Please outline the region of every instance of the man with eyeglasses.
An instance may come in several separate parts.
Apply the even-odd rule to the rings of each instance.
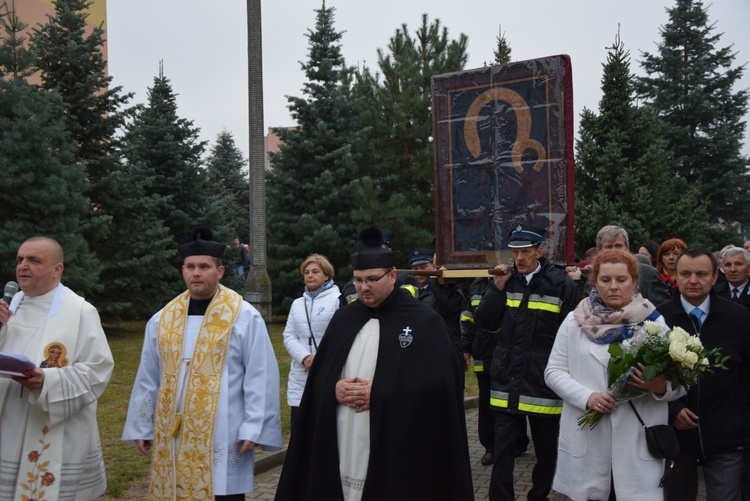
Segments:
[[[445,323],[437,313],[396,286],[395,259],[391,251],[364,243],[372,240],[369,229],[360,233],[360,243],[351,260],[358,299],[335,313],[319,347],[300,406],[299,423],[292,435],[276,496],[276,500],[317,499],[434,499],[473,500],[473,493],[463,405],[462,368],[457,358]]]
[[[395,233],[389,230],[381,230],[373,227],[368,230],[368,237],[372,240],[367,244],[373,247],[377,245],[389,251],[393,252],[392,245]],[[397,272],[396,279],[396,287],[400,287],[416,298],[420,287],[416,277],[407,271],[402,270]],[[341,289],[339,300],[341,308],[354,302],[358,299],[358,291],[353,280],[349,280]]]

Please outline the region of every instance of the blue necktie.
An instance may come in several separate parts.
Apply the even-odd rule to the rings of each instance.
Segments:
[[[738,302],[739,298],[739,289],[737,288],[733,288],[732,297],[732,301],[737,302]]]
[[[690,312],[690,315],[694,317],[697,322],[698,327],[699,329],[702,325],[702,321],[701,320],[703,315],[703,311],[700,308],[696,307]]]

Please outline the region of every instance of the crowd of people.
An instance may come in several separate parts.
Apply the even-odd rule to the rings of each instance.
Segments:
[[[553,489],[574,500],[695,500],[701,466],[708,500],[750,500],[750,241],[711,252],[674,237],[662,243],[644,242],[633,255],[626,229],[605,225],[582,261],[574,266],[557,266],[545,256],[546,229],[521,224],[508,234],[512,264],[501,264],[467,288],[441,281],[434,251],[417,247],[406,257],[411,273],[396,269],[392,232],[371,227],[362,231],[351,253],[352,280],[340,289],[333,283],[334,267],[324,255],[312,254],[299,267],[304,289],[289,311],[282,341],[291,358],[287,392],[292,432],[275,499],[474,499],[464,408],[464,373],[471,365],[479,387],[478,437],[485,450],[480,463],[491,470],[489,499],[515,500],[513,465],[532,439],[536,458],[527,499],[546,500]],[[282,448],[279,394],[279,369],[264,321],[257,310],[221,282],[227,248],[207,228],[199,228],[178,246],[186,290],[149,319],[122,438],[152,457],[148,499],[194,499],[239,500],[252,491],[255,447],[273,451]],[[91,500],[104,493],[106,482],[95,407],[115,366],[96,309],[62,284],[63,250],[54,239],[33,236],[18,248],[16,274],[21,291],[0,301],[0,354],[13,354],[15,367],[0,379],[0,499]],[[705,349],[719,349],[725,365],[703,374],[693,387],[676,386],[663,374],[649,375],[634,366],[627,383],[642,394],[623,406],[608,391],[609,348],[614,342],[626,345],[645,322],[698,335]],[[674,427],[681,452],[667,463],[650,452],[643,427],[665,424]],[[246,263],[238,239],[229,258],[230,272],[243,277]],[[587,411],[602,415],[595,428],[581,428],[578,418]]]

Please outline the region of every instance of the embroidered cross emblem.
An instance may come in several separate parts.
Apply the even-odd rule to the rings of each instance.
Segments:
[[[403,332],[399,335],[400,347],[405,348],[409,346],[413,340],[413,336],[411,335],[412,329],[408,326],[403,329]]]

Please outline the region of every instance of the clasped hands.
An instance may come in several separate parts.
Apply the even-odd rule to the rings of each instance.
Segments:
[[[358,377],[354,377],[341,380],[337,382],[335,390],[336,399],[339,404],[352,408],[357,413],[364,411],[369,410],[370,406],[370,396],[372,384],[372,380],[365,380]]]

